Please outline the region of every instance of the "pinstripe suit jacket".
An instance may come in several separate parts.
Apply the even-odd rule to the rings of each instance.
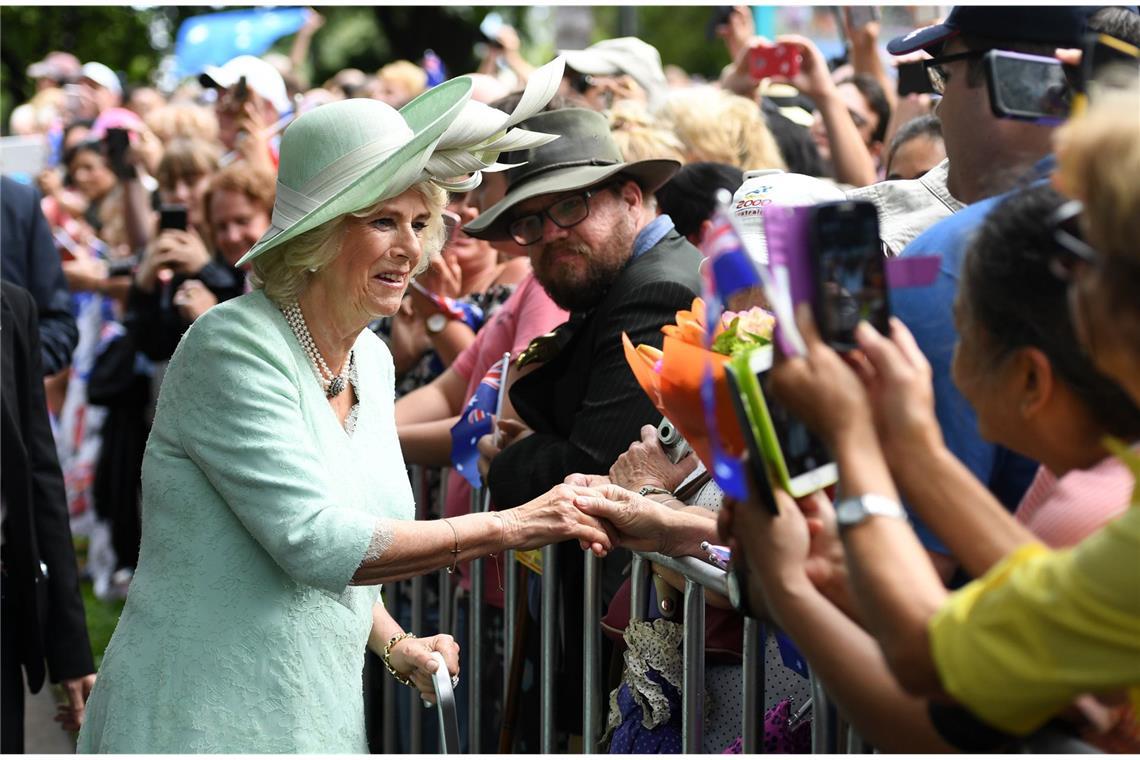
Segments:
[[[511,402],[534,434],[506,448],[493,460],[488,478],[494,502],[500,509],[516,506],[542,494],[574,472],[604,474],[623,451],[640,438],[640,426],[659,422],[660,414],[638,384],[624,357],[621,334],[626,331],[635,345],[642,343],[662,347],[661,326],[675,321],[675,313],[690,306],[694,297],[700,294],[699,251],[673,229],[655,246],[629,263],[599,305],[587,314],[574,314],[564,328],[573,332],[557,356],[511,386]]]

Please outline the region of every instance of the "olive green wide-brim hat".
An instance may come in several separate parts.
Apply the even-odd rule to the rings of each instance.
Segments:
[[[522,123],[525,128],[559,135],[559,140],[503,155],[504,162],[513,166],[507,171],[508,189],[504,197],[463,228],[469,236],[486,240],[504,240],[510,237],[508,228],[513,219],[510,209],[522,202],[542,195],[585,189],[620,175],[636,181],[644,193],[652,193],[671,178],[682,167],[679,162],[669,159],[650,159],[626,163],[612,135],[606,118],[597,112],[578,108],[569,108],[540,113]]]
[[[470,99],[474,84],[470,77],[460,77],[431,88],[398,111],[378,100],[359,98],[326,104],[300,116],[286,128],[281,139],[276,195],[270,228],[238,262],[239,266],[322,224],[400,194],[419,181],[429,178],[449,191],[464,192],[480,183],[481,172],[505,170],[509,165],[495,163],[501,152],[524,150],[552,141],[558,136],[511,128],[537,111],[554,96],[562,76],[563,61],[559,58],[540,68],[530,80],[518,106],[511,115]]]

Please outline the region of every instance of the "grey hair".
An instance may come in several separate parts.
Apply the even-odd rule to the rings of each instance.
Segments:
[[[253,260],[250,280],[254,288],[263,289],[270,300],[281,305],[296,302],[307,286],[313,273],[326,267],[340,254],[341,244],[349,217],[364,218],[375,214],[389,201],[390,197],[379,200],[366,208],[337,217],[313,229],[298,235]],[[423,180],[408,188],[419,193],[427,205],[430,217],[422,242],[423,255],[413,276],[426,270],[431,259],[441,251],[446,241],[447,234],[442,212],[448,201],[448,192],[430,180]]]

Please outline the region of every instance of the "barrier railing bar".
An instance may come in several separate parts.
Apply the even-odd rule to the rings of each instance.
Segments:
[[[504,609],[503,622],[504,626],[503,695],[509,694],[510,689],[510,670],[514,652],[515,620],[518,601],[518,567],[516,563],[514,550],[509,550],[504,553],[503,562],[503,569],[505,589],[504,596]]]
[[[727,575],[724,571],[693,557],[671,557],[652,552],[640,553],[644,559],[671,569],[707,589],[723,595],[727,595],[726,581]]]
[[[742,678],[742,748],[744,754],[754,754],[763,752],[764,746],[763,742],[765,699],[765,670],[766,628],[761,622],[753,618],[745,617],[743,627]]]
[[[541,617],[540,694],[540,753],[553,755],[555,740],[555,649],[557,642],[557,611],[556,604],[557,582],[557,564],[556,545],[550,545],[542,548],[542,565],[541,594],[542,598]]]
[[[413,754],[422,754],[423,747],[422,702],[414,690],[408,690],[410,730],[409,737],[410,749]],[[424,467],[415,465],[410,468],[412,481],[415,515],[417,520],[425,519],[428,512],[428,490],[427,471]],[[410,582],[411,606],[409,631],[423,634],[424,622],[423,600],[424,596],[424,576],[415,576]]]
[[[382,745],[384,754],[395,754],[397,750],[396,707],[397,698],[396,681],[385,672],[382,678],[382,696],[383,700],[382,713]],[[390,611],[394,611],[398,592],[398,583],[393,583],[385,586],[382,590],[385,605]]]
[[[684,597],[683,683],[682,708],[682,744],[686,753],[701,753],[702,747],[704,712],[705,672],[705,587],[686,575]]]
[[[601,633],[600,620],[601,600],[600,577],[600,560],[588,549],[585,553],[583,608],[583,754],[595,753],[597,741],[600,737],[601,699],[602,680],[601,671]]]
[[[440,632],[447,633],[454,636],[455,632],[452,611],[451,600],[453,592],[452,576],[444,568],[438,572],[438,597],[439,607],[438,616]],[[446,516],[446,509],[449,474],[449,468],[442,468],[440,472],[441,483],[438,506],[438,515],[441,519]]]
[[[646,612],[646,595],[648,583],[648,563],[640,554],[634,553],[631,568],[631,584],[630,621],[644,620]]]
[[[483,706],[481,677],[483,672],[483,621],[485,590],[484,585],[484,559],[476,558],[470,562],[471,582],[471,593],[468,612],[468,672],[467,679],[469,752],[474,753],[482,753],[482,744],[481,715]],[[483,489],[472,490],[471,512],[476,513],[483,511],[485,501]]]
[[[836,754],[838,750],[838,743],[836,733],[836,716],[832,705],[821,682],[812,672],[809,681],[812,702],[812,721],[811,738],[812,754]]]

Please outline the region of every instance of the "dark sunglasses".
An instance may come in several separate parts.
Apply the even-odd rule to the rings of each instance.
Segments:
[[[1083,202],[1076,200],[1070,200],[1056,209],[1049,217],[1047,223],[1053,230],[1057,247],[1049,263],[1050,269],[1055,276],[1067,282],[1072,280],[1077,270],[1083,266],[1094,266],[1099,258],[1097,252],[1084,241],[1079,225],[1079,219],[1083,209]]]
[[[931,87],[935,93],[940,95],[944,93],[950,75],[945,64],[963,60],[970,60],[984,56],[989,51],[981,50],[972,50],[954,54],[937,57],[922,61]]]

